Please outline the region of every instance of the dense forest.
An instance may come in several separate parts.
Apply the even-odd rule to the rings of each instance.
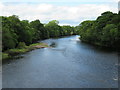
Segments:
[[[64,26],[60,26],[58,21],[57,20],[53,20],[51,21],[47,24],[43,24],[39,21],[41,20],[37,20],[29,22],[28,20],[23,20],[21,21],[18,16],[14,15],[8,17],[2,16],[0,18],[2,18],[2,50],[4,51],[10,49],[12,49],[18,47],[21,42],[23,43],[23,42],[27,45],[29,45],[36,42],[36,41],[45,39],[50,38],[56,38],[58,37],[71,35],[76,34],[76,30],[72,27],[68,25]]]
[[[53,20],[46,24],[41,23],[40,20],[35,20],[30,22],[27,20],[20,20],[18,16],[14,15],[8,17],[2,16],[0,18],[2,18],[2,50],[4,51],[10,49],[16,48],[19,44],[19,43],[23,42],[27,45],[29,45],[39,40],[41,40],[49,38],[57,38],[57,37],[73,35],[79,34],[80,36],[81,41],[87,42],[93,44],[101,46],[112,47],[116,48],[120,48],[120,13],[113,13],[109,11],[102,13],[96,20],[90,21],[91,20],[84,21],[77,26],[75,27],[67,25],[65,26],[60,26],[58,21],[57,20]]]
[[[96,20],[90,21],[91,20],[84,21],[77,26],[76,29],[78,29],[80,36],[81,41],[82,41],[96,45],[107,47],[109,47],[116,48],[116,49],[120,48],[120,11],[117,15],[117,13],[113,13],[109,11],[102,13],[101,16],[99,16]]]

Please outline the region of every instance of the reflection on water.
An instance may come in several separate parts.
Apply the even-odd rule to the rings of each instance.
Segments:
[[[30,52],[23,55],[21,55],[25,57],[23,58],[16,59],[12,60],[9,61],[12,61],[8,64],[4,64],[3,67],[3,87],[8,88],[14,88],[12,87],[18,88],[22,88],[20,87],[27,88],[102,88],[113,88],[118,87],[118,76],[117,78],[118,72],[118,57],[116,52],[114,51],[106,50],[97,48],[91,45],[83,43],[79,40],[79,36],[75,35],[77,36],[72,36],[56,39],[49,39],[41,41],[42,42],[48,43],[52,48],[46,48],[34,50]]]

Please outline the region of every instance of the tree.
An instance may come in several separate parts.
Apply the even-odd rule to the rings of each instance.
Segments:
[[[118,38],[118,30],[116,25],[112,24],[107,24],[103,29],[102,33],[104,34],[101,36],[101,40],[105,46],[110,46],[114,45],[114,44]]]
[[[15,48],[18,42],[17,38],[18,40],[18,37],[17,35],[12,28],[10,27],[10,23],[11,23],[7,17],[2,17],[2,49],[3,51],[8,49]]]
[[[74,28],[75,27],[67,26],[63,26],[57,25],[60,23],[56,20],[53,20],[51,21],[47,24],[43,24],[39,21],[41,20],[35,20],[30,22],[27,20],[20,20],[18,16],[14,15],[7,17],[1,16],[0,18],[2,18],[2,34],[3,34],[2,38],[3,44],[2,42],[3,48],[2,46],[3,51],[8,49],[17,48],[17,47],[22,48],[21,46],[30,45],[30,44],[35,42],[39,40],[42,40],[47,38],[51,38],[58,37],[62,36],[75,34],[76,32]]]
[[[43,27],[43,23],[42,25],[39,20],[35,20],[35,21],[30,22],[30,28],[32,29],[33,33],[33,41],[35,41],[40,40],[42,36],[41,29]]]
[[[17,43],[17,38],[16,40],[17,36],[15,33],[11,33],[9,29],[5,27],[3,27],[2,30],[3,30],[2,33],[2,46],[3,50],[12,49],[10,48],[15,48]]]
[[[24,30],[21,36],[22,37],[23,36],[25,37],[21,38],[23,40],[19,40],[23,42],[24,42],[28,45],[32,43],[33,37],[33,32],[31,28],[30,27],[29,21],[27,20],[23,20],[22,22],[21,20],[21,25],[23,30]]]
[[[100,16],[94,21],[84,21],[78,26],[77,27],[78,31],[79,29],[79,33],[81,37],[80,39],[83,41],[91,43],[97,45],[109,47],[120,48],[120,28],[119,30],[120,24],[120,15],[116,13],[113,13],[109,11],[102,13],[101,16]]]
[[[47,25],[46,23],[45,27],[49,32],[49,37],[56,37],[60,36],[60,26],[57,24],[60,23],[56,20],[54,20],[50,21]]]

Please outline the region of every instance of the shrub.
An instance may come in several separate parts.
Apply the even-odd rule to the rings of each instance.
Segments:
[[[22,49],[22,48],[26,48],[26,44],[23,42],[19,42],[18,46],[17,47],[17,48]]]

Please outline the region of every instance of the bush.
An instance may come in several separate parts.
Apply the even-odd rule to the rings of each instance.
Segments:
[[[26,48],[26,44],[23,42],[19,42],[18,46],[17,47],[17,48],[22,49],[22,48]]]

